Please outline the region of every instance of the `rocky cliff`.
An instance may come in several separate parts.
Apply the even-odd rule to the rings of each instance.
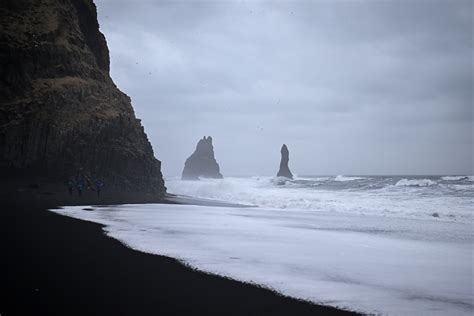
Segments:
[[[200,177],[209,178],[223,178],[218,164],[214,156],[214,151],[212,141],[212,137],[204,137],[199,141],[193,154],[186,160],[182,175],[182,180],[196,180]]]
[[[284,143],[281,149],[281,157],[280,168],[277,174],[278,177],[283,177],[291,179],[293,179],[293,176],[290,170],[288,165],[289,161],[289,151],[286,145]]]
[[[34,174],[54,182],[62,183],[78,172],[103,180],[108,188],[120,191],[147,192],[159,197],[166,193],[160,169],[161,163],[157,160],[139,119],[135,117],[130,98],[118,89],[109,75],[109,53],[104,35],[99,31],[96,8],[92,0],[1,0],[0,8],[0,172],[7,174]]]

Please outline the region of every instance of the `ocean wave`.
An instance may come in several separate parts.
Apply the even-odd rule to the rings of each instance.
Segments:
[[[473,176],[444,176],[440,178],[445,181],[454,181],[467,180],[472,181]]]
[[[438,183],[434,181],[429,179],[401,179],[394,185],[397,186],[408,186],[423,187],[435,185]]]
[[[289,184],[291,180],[291,179],[284,177],[276,177],[272,179],[272,183],[276,184],[277,185],[284,185],[288,183]]]
[[[327,181],[331,179],[331,177],[303,177],[295,176],[294,179],[295,180],[313,181]]]
[[[391,216],[409,218],[427,218],[432,219],[432,213],[437,212],[441,220],[449,220],[462,221],[472,219],[472,206],[474,194],[472,187],[464,185],[460,187],[449,184],[432,186],[432,190],[414,190],[418,187],[426,188],[437,183],[428,179],[401,179],[394,185],[395,179],[387,178],[385,185],[379,189],[355,189],[349,190],[345,188],[350,182],[337,182],[330,180],[323,182],[298,183],[298,180],[285,180],[285,185],[278,185],[274,183],[274,177],[260,177],[258,178],[227,178],[220,180],[209,179],[198,181],[167,180],[168,192],[181,195],[239,204],[243,204],[282,210],[297,209],[343,213],[372,215]],[[454,214],[455,218],[449,215]]]
[[[361,180],[366,179],[368,178],[362,177],[355,177],[351,176],[337,175],[334,180],[337,181],[343,182],[348,181]]]
[[[474,192],[474,184],[440,184],[441,187],[445,188],[459,192]]]

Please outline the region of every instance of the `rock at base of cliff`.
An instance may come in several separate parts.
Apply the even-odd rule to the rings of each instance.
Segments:
[[[291,179],[293,179],[293,176],[290,170],[288,165],[289,159],[289,151],[286,145],[284,143],[281,149],[281,157],[280,168],[277,174],[277,177],[283,177]]]
[[[182,180],[198,180],[199,177],[208,178],[222,179],[223,177],[220,171],[219,165],[216,160],[214,155],[214,151],[212,141],[212,137],[210,136],[208,137],[204,137],[199,141],[193,154],[186,160],[182,175]]]

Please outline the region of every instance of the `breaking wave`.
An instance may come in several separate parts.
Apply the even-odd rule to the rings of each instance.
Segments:
[[[470,182],[454,183],[438,183],[439,177],[426,178],[416,177],[369,177],[344,181],[336,180],[337,177],[306,177],[297,177],[293,180],[283,178],[265,177],[255,177],[247,178],[229,177],[217,180],[211,179],[205,179],[198,181],[182,181],[178,179],[167,179],[166,183],[169,193],[193,197],[268,208],[286,210],[298,209],[316,211],[370,215],[375,215],[412,218],[433,218],[434,212],[439,215],[436,220],[464,221],[472,218],[474,199],[474,186]]]
[[[470,181],[474,181],[474,176],[444,176],[440,178],[445,181],[460,181],[465,180]]]
[[[334,180],[343,182],[348,181],[361,180],[366,179],[368,178],[362,177],[355,177],[351,176],[337,175]]]
[[[412,186],[423,187],[428,186],[435,185],[438,183],[434,181],[429,179],[401,179],[394,185],[399,186]]]

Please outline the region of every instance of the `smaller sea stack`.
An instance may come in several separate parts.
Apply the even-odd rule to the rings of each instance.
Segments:
[[[291,179],[293,179],[293,176],[288,166],[289,158],[289,151],[285,143],[282,147],[281,150],[281,157],[280,168],[277,174],[277,177],[283,177]]]
[[[193,154],[186,160],[182,175],[182,180],[198,180],[199,177],[210,178],[222,179],[223,177],[220,171],[219,165],[216,160],[214,155],[214,151],[211,136],[207,137],[204,136],[202,139],[200,139]]]

